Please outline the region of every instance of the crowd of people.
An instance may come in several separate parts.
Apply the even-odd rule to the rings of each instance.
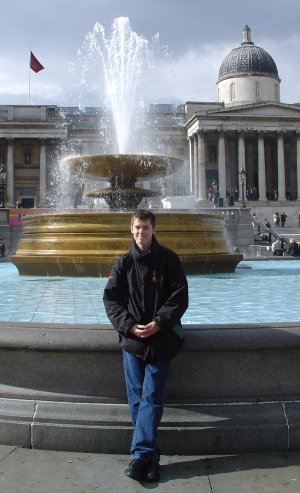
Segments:
[[[283,256],[285,252],[289,256],[294,256],[292,257],[300,256],[300,247],[298,243],[296,242],[295,238],[290,238],[288,246],[286,250],[285,250],[284,246],[284,242],[282,238],[276,238],[276,239],[272,244],[272,252],[274,256]]]
[[[258,221],[255,213],[252,214],[252,222],[253,228],[257,227],[257,234],[255,238],[257,237],[256,242],[265,241],[272,245],[272,254],[275,256],[281,256],[286,255],[294,257],[300,256],[300,244],[296,241],[295,237],[291,237],[288,241],[286,238],[286,234],[284,237],[278,234],[275,229],[280,227],[284,228],[287,219],[287,215],[283,210],[281,213],[276,209],[273,214],[273,220],[274,224],[273,228],[270,222],[266,217],[263,222],[264,223]],[[300,211],[299,213],[299,228],[300,226]],[[274,240],[272,243],[272,236]]]

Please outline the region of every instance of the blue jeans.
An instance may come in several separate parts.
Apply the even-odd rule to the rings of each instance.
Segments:
[[[160,461],[160,450],[156,442],[157,430],[160,423],[163,412],[163,398],[165,385],[170,366],[170,360],[163,360],[150,363],[146,363],[132,354],[123,350],[123,362],[125,379],[130,413],[132,421],[134,427],[134,431],[130,450],[132,458],[138,458],[147,462],[154,458]]]

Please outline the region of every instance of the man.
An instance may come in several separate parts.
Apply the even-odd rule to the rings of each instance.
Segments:
[[[299,246],[298,244],[294,238],[290,238],[289,242],[288,253],[289,256],[299,256],[300,251],[299,250]]]
[[[130,413],[134,428],[131,446],[131,461],[124,474],[137,481],[158,481],[160,477],[159,463],[160,459],[160,451],[156,441],[157,431],[163,412],[163,395],[172,357],[176,355],[183,343],[183,332],[180,321],[188,306],[188,285],[181,263],[175,252],[159,244],[155,237],[156,227],[156,217],[150,210],[139,209],[133,214],[131,222],[131,232],[133,236],[132,249],[118,260],[113,268],[105,289],[103,299],[107,314],[114,328],[118,331],[122,349],[124,372]]]
[[[284,211],[283,211],[280,217],[281,223],[281,227],[283,228],[285,224],[287,217],[287,216]]]

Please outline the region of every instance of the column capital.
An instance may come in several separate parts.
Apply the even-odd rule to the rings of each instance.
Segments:
[[[258,138],[264,138],[265,134],[266,136],[266,131],[263,129],[260,129],[256,130],[256,131]]]

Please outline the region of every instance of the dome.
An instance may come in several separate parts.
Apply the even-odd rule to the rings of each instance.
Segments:
[[[243,31],[243,41],[240,47],[234,48],[226,57],[223,61],[220,67],[218,82],[228,78],[246,75],[258,75],[274,77],[279,80],[277,67],[272,57],[262,48],[255,45],[251,40],[251,29],[246,25]]]

